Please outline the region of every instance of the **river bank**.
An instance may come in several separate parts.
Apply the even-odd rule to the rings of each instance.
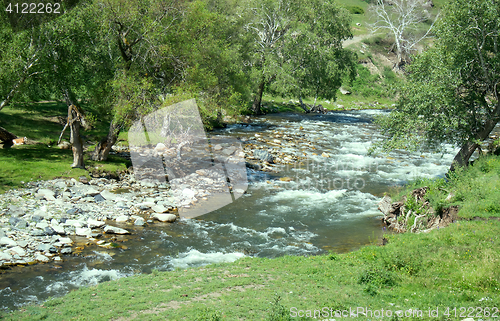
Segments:
[[[274,157],[284,159],[291,154],[299,160],[288,164],[271,163],[267,165],[280,172],[265,172],[249,169],[247,173],[250,183],[248,192],[237,201],[200,219],[180,220],[174,223],[155,223],[142,227],[136,227],[131,219],[121,228],[137,230],[137,234],[121,236],[102,233],[102,239],[116,248],[105,249],[83,237],[82,243],[90,243],[82,252],[83,257],[71,255],[62,257],[64,261],[53,272],[47,263],[47,272],[39,273],[30,267],[25,270],[24,279],[4,274],[5,288],[1,293],[5,306],[21,306],[29,302],[39,302],[50,295],[59,296],[79,286],[92,286],[104,280],[159,270],[185,269],[213,262],[227,262],[246,256],[254,258],[275,258],[285,255],[314,256],[332,251],[338,253],[349,252],[376,241],[384,232],[380,220],[381,213],[376,210],[377,204],[390,186],[409,179],[417,174],[421,177],[434,177],[437,172],[447,170],[447,160],[454,155],[412,154],[404,153],[394,154],[389,157],[372,157],[366,155],[369,144],[380,137],[370,119],[381,111],[361,111],[357,112],[338,112],[325,115],[267,115],[250,124],[231,125],[216,134],[239,138],[244,149],[263,150]],[[133,198],[125,193],[116,196],[126,198],[133,206],[143,200]],[[107,202],[106,210],[113,210],[114,203]],[[108,225],[120,226],[113,220]],[[150,216],[144,216],[146,223]],[[120,242],[122,238],[129,241]]]

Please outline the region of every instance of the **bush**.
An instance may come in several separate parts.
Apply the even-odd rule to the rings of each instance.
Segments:
[[[347,6],[348,11],[352,14],[363,14],[365,13],[364,9],[359,6]]]

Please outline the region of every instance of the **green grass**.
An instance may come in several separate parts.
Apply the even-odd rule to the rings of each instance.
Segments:
[[[429,317],[426,310],[439,308],[441,320],[455,320],[455,317],[443,317],[446,307],[491,307],[500,300],[500,269],[500,222],[471,221],[456,223],[444,229],[435,230],[430,233],[395,235],[388,236],[389,244],[385,246],[367,246],[355,252],[308,257],[288,256],[274,259],[254,258],[245,258],[230,264],[211,265],[206,267],[168,272],[158,272],[121,279],[74,291],[62,298],[51,299],[40,306],[29,306],[2,317],[6,320],[174,320],[290,320],[289,316],[292,311],[321,309],[325,307],[342,310],[363,307],[396,311],[416,308],[424,311],[423,317],[415,317],[408,320],[437,320]],[[361,316],[357,320],[367,320]]]
[[[447,227],[420,234],[386,234],[387,246],[370,245],[349,253],[306,257],[298,256],[286,256],[274,259],[258,258],[245,258],[229,264],[217,264],[199,268],[161,272],[156,271],[76,290],[63,297],[50,299],[42,305],[27,306],[11,313],[0,314],[4,320],[272,320],[314,320],[308,317],[291,318],[297,313],[314,316],[314,310],[320,310],[324,319],[336,317],[324,313],[332,310],[356,310],[360,307],[376,310],[407,311],[412,308],[423,312],[404,320],[461,320],[471,315],[476,319],[478,314],[485,320],[492,319],[485,316],[486,309],[491,315],[500,300],[500,220],[464,220],[453,223]],[[471,210],[482,201],[499,200],[498,177],[500,170],[500,157],[488,157],[477,161],[466,171],[459,171],[448,181],[421,181],[408,187],[430,186],[430,190],[452,190],[458,193],[454,201]],[[470,215],[482,216],[482,208],[478,207]],[[353,320],[373,320],[377,318],[361,316]],[[438,317],[429,316],[429,309],[439,313]],[[393,316],[386,320],[403,320]]]
[[[449,174],[448,180],[443,179],[420,179],[410,184],[403,190],[398,191],[392,195],[394,200],[398,200],[404,195],[408,195],[415,188],[428,185],[429,189],[425,197],[436,210],[454,205],[458,205],[460,209],[457,216],[464,219],[481,218],[500,217],[500,157],[496,156],[483,156],[475,161],[473,165],[466,169],[462,168],[457,169],[454,173]],[[450,194],[453,195],[449,200],[446,200]]]
[[[14,134],[20,137],[26,136],[30,141],[38,142],[47,145],[54,145],[58,140],[64,125],[58,122],[61,120],[65,123],[67,116],[67,105],[60,102],[41,102],[37,103],[17,103],[6,107],[0,111],[0,125]],[[93,128],[88,131],[82,130],[83,139],[96,140],[106,135],[109,124],[101,115],[95,123]],[[84,105],[85,112],[95,115],[99,115],[100,111],[94,110],[92,106]],[[63,138],[63,140],[69,141],[69,129],[67,129]]]
[[[85,160],[88,171],[80,169],[73,169],[69,166],[73,163],[72,151],[58,149],[55,145],[64,126],[57,121],[67,118],[67,106],[59,102],[42,102],[40,103],[20,103],[9,106],[0,111],[0,126],[20,137],[27,136],[29,144],[17,146],[6,149],[0,149],[0,194],[9,189],[23,187],[25,182],[37,180],[47,180],[59,177],[65,177],[76,178],[80,176],[89,176],[89,172],[111,172],[115,173],[124,170],[130,165],[128,161],[111,155],[107,162],[99,163],[91,161],[87,154]],[[94,127],[90,130],[86,131],[82,129],[82,138],[84,142],[95,141],[106,135],[109,124],[106,119],[102,118],[94,123]],[[126,133],[120,133],[119,139],[121,144],[126,144]],[[98,114],[97,110],[92,109],[92,106],[85,106],[87,113]],[[69,141],[69,128],[63,136],[63,140]],[[90,147],[89,152],[94,148]]]
[[[69,166],[73,163],[73,156],[71,150],[62,150],[55,147],[49,147],[42,145],[22,145],[7,149],[0,149],[0,194],[10,189],[22,187],[26,182],[40,180],[47,180],[59,177],[77,178],[81,176],[85,176],[89,177],[89,172],[117,172],[125,170],[130,165],[128,161],[116,156],[110,156],[107,162],[103,163],[93,162],[86,157],[85,163],[89,171],[81,169],[73,169]]]

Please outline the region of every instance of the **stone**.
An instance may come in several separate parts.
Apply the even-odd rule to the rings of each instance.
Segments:
[[[54,235],[59,234],[51,227],[48,226],[43,229],[46,235]]]
[[[13,258],[11,254],[1,251],[0,252],[0,260],[11,261]]]
[[[100,193],[100,194],[105,200],[109,200],[113,201],[117,199],[118,195],[115,194],[107,190],[105,190]]]
[[[8,212],[12,217],[16,217],[24,215],[24,210],[21,208],[17,206],[13,205],[9,205],[8,208]]]
[[[157,151],[164,151],[166,148],[165,144],[161,143],[158,143],[154,149]]]
[[[31,218],[31,220],[34,222],[40,222],[42,221],[46,214],[46,212],[45,212],[37,210],[36,212],[35,210],[35,216],[34,214]],[[43,216],[39,215],[41,213],[39,212],[43,213]]]
[[[61,235],[65,235],[66,233],[65,229],[61,226],[57,225],[59,226],[52,226],[52,228],[57,234]]]
[[[15,241],[7,237],[3,237],[1,238],[0,239],[0,246],[14,247],[18,245]]]
[[[21,257],[26,255],[26,251],[22,248],[18,246],[15,246],[11,248],[8,250],[14,257],[17,253],[17,255],[21,256]]]
[[[176,215],[172,214],[165,214],[155,213],[151,215],[151,218],[157,219],[158,221],[165,222],[175,222],[176,218],[177,219]]]
[[[56,256],[52,259],[57,262],[59,261],[63,261],[62,260],[60,256]]]
[[[68,247],[61,249],[60,253],[66,255],[70,254],[72,253],[72,249],[71,247]]]
[[[152,206],[151,208],[154,212],[159,213],[164,213],[168,211],[168,208],[167,208],[162,205],[154,205],[156,206]]]
[[[191,199],[192,198],[195,196],[195,192],[193,190],[186,188],[184,189],[183,189],[182,193],[183,197]]]
[[[123,215],[120,216],[115,219],[116,222],[121,223],[127,222],[129,220],[129,216]]]
[[[105,222],[96,220],[94,219],[88,219],[87,224],[89,228],[99,228],[105,225]]]
[[[40,254],[36,254],[35,256],[35,260],[41,262],[45,263],[50,261],[50,260],[47,256]]]
[[[81,236],[87,237],[91,235],[92,232],[90,228],[76,228],[75,233],[76,235]]]
[[[108,234],[130,234],[130,232],[124,229],[108,225],[104,228],[104,232]]]
[[[35,229],[31,231],[30,230],[30,235],[35,236],[44,236],[46,235],[45,232],[39,229]]]
[[[54,201],[55,199],[55,192],[49,189],[40,189],[36,192],[41,195],[48,201]]]
[[[38,251],[45,252],[56,253],[57,251],[56,247],[53,246],[49,244],[39,244],[37,248]]]
[[[140,217],[136,219],[135,218],[134,225],[138,226],[142,226],[145,225],[145,220],[141,217]]]
[[[78,213],[81,213],[82,212],[81,209],[77,208],[73,208],[66,211],[66,213],[70,215],[74,215]]]
[[[77,220],[65,220],[67,221],[63,224],[67,226],[72,226],[78,228],[85,226],[87,224],[83,221]]]
[[[329,158],[330,156],[328,153],[324,152],[321,154],[322,157]]]
[[[71,238],[65,237],[60,237],[58,240],[60,243],[65,244],[71,245],[73,242]]]
[[[269,163],[273,163],[274,159],[274,158],[268,151],[262,150],[254,150],[253,152],[253,156],[258,159],[262,161],[265,161]]]
[[[36,224],[36,228],[44,229],[49,226],[47,222],[46,221],[43,221],[39,222]]]
[[[23,247],[21,248],[26,248],[28,246],[29,242],[25,240],[19,240],[21,241],[17,241],[18,246]]]
[[[98,194],[94,196],[94,201],[97,203],[106,201],[105,200],[105,198],[100,194]]]
[[[9,219],[9,223],[13,226],[20,228],[23,228],[28,226],[30,224],[24,220],[20,219],[17,217],[10,217]]]
[[[84,184],[88,184],[89,182],[87,177],[83,176],[82,176],[80,177],[79,178],[79,182],[83,183]]]

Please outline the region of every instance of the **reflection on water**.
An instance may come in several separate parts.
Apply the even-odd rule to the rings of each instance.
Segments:
[[[455,152],[450,148],[443,154],[423,154],[393,153],[388,157],[368,157],[367,151],[372,141],[380,139],[381,135],[371,122],[372,116],[382,111],[371,111],[338,112],[327,115],[273,115],[260,118],[253,125],[233,125],[214,134],[221,136],[235,136],[248,140],[257,132],[264,137],[274,131],[298,133],[311,142],[311,146],[280,146],[283,151],[306,154],[308,158],[300,163],[283,166],[279,173],[269,174],[248,170],[250,185],[246,194],[227,206],[194,219],[183,219],[173,224],[157,223],[148,227],[126,226],[134,235],[115,240],[122,247],[114,249],[105,249],[92,245],[86,247],[79,257],[66,257],[63,263],[12,268],[0,274],[0,300],[2,308],[11,309],[30,302],[38,302],[50,296],[61,295],[72,289],[143,272],[148,273],[153,269],[167,270],[220,262],[230,262],[244,256],[275,257],[287,254],[296,255],[316,255],[329,251],[346,252],[377,241],[383,233],[377,203],[390,186],[401,184],[414,177],[433,177],[445,173]]]

